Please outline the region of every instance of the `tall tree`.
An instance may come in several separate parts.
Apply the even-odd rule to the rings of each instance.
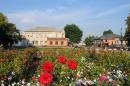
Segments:
[[[90,37],[86,37],[84,43],[85,41],[86,46],[90,46],[93,45],[94,40],[94,36],[88,36]]]
[[[127,26],[125,34],[125,38],[128,42],[128,44],[126,45],[130,46],[130,14],[127,18],[126,23]]]
[[[9,23],[7,18],[4,14],[0,13],[0,45],[4,46],[3,47],[3,48],[7,48],[12,46],[12,44],[17,43],[20,39],[21,41],[21,37],[18,28],[17,30],[15,24],[11,23]]]
[[[112,30],[109,29],[109,30],[103,32],[103,35],[113,34]]]
[[[73,43],[79,43],[81,40],[83,33],[81,29],[80,31],[80,29],[77,25],[73,24],[68,24],[70,25],[67,25],[64,27],[65,35],[68,39],[69,37],[70,42]]]

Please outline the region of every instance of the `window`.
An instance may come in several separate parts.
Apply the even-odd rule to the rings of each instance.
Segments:
[[[40,44],[43,44],[43,41],[40,41]]]
[[[56,40],[55,45],[58,45],[58,41],[57,42]]]
[[[32,41],[32,44],[34,44],[34,41]]]
[[[61,45],[65,44],[63,43],[65,42],[61,41]]]
[[[36,46],[38,43],[38,41],[35,41]]]
[[[50,45],[54,44],[52,43],[54,42],[50,41]]]

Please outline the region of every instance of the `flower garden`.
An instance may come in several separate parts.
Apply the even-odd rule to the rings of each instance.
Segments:
[[[8,85],[15,86],[130,86],[130,55],[128,52],[122,51],[112,51],[100,50],[96,51],[95,49],[87,50],[89,49],[79,48],[28,48],[24,49],[6,51],[0,51],[0,81],[1,86],[10,86]]]

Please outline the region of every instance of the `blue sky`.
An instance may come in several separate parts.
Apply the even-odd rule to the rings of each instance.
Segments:
[[[4,13],[8,18],[10,22],[12,22],[16,24],[17,28],[23,31],[28,29],[32,27],[43,26],[53,27],[60,28],[64,28],[65,25],[73,23],[78,25],[84,33],[84,37],[88,36],[89,35],[94,35],[101,36],[103,31],[108,29],[112,29],[114,33],[119,34],[120,34],[120,28],[123,28],[123,32],[126,28],[125,21],[130,12],[130,0],[0,0],[0,11]]]

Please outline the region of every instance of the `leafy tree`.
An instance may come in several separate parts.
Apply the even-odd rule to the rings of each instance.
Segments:
[[[7,20],[6,16],[1,13],[0,14],[0,25],[1,25],[8,22],[8,20]]]
[[[17,41],[22,39],[21,38],[18,28],[17,30],[15,24],[11,23],[9,23],[7,17],[5,16],[1,13],[0,14],[0,45],[4,46],[3,47],[3,48],[7,48],[12,46],[12,44],[19,42]]]
[[[73,43],[79,43],[81,40],[81,36],[82,38],[83,33],[78,26],[74,24],[69,24],[71,25],[67,25],[64,27],[65,35],[68,39],[69,37],[70,42]]]
[[[94,40],[94,36],[88,36],[90,37],[86,37],[84,42],[85,42],[86,45],[89,46],[93,45]]]
[[[130,14],[127,18],[126,23],[127,26],[125,34],[125,38],[128,42],[128,44],[126,45],[130,46]]]
[[[103,35],[113,34],[112,30],[109,29],[109,30],[103,32]]]

